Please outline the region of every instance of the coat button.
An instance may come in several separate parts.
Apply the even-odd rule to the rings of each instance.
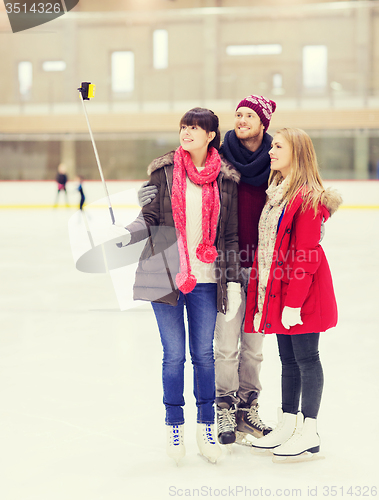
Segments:
[[[291,229],[289,228],[287,228],[286,233],[290,233],[291,231]]]
[[[266,326],[266,328],[271,328],[271,324],[269,323],[267,323]]]
[[[282,266],[283,264],[282,260],[281,262],[280,260],[278,263],[279,266]]]
[[[275,298],[277,296],[273,294],[270,295],[271,298]]]

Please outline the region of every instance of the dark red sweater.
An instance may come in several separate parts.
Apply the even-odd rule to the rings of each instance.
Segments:
[[[240,262],[242,267],[251,267],[253,263],[255,250],[258,244],[258,225],[261,213],[266,200],[266,191],[268,187],[267,182],[257,187],[240,181],[238,188],[238,226],[240,257]]]

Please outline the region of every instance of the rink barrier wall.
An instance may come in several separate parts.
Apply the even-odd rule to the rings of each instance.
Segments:
[[[57,185],[55,181],[0,181],[0,209],[53,209],[57,191]],[[337,189],[343,199],[342,209],[360,209],[379,210],[379,180],[349,180],[343,181],[339,180],[333,181],[324,181],[325,187],[331,187]],[[107,181],[107,187],[110,195],[127,190],[135,190],[135,196],[132,204],[117,204],[121,208],[138,208],[137,192],[143,181],[138,179],[137,181]],[[86,199],[86,204],[93,203],[106,197],[102,181],[87,181],[82,184]],[[63,193],[60,194],[57,208],[78,208],[80,197],[76,183],[72,181],[67,183],[68,206]],[[100,209],[105,206],[98,204]]]

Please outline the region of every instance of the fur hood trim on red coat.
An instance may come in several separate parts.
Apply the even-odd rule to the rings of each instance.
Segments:
[[[322,194],[320,200],[321,204],[325,206],[330,214],[331,217],[336,211],[342,203],[342,198],[339,193],[335,190],[331,188],[327,188]]]
[[[153,160],[148,167],[147,172],[149,176],[155,171],[161,168],[166,166],[173,165],[174,161],[174,157],[175,151],[171,151]],[[224,157],[220,155],[221,159],[221,172],[225,179],[230,179],[237,183],[239,182],[241,175],[233,166],[230,162],[227,161]]]

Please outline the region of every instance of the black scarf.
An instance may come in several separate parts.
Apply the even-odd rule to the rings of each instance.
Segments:
[[[241,173],[241,181],[254,186],[259,186],[268,181],[270,170],[270,158],[268,153],[271,148],[272,137],[268,134],[264,132],[262,143],[256,152],[252,152],[245,148],[237,137],[234,130],[230,130],[225,135],[223,143],[220,149],[220,153]]]

